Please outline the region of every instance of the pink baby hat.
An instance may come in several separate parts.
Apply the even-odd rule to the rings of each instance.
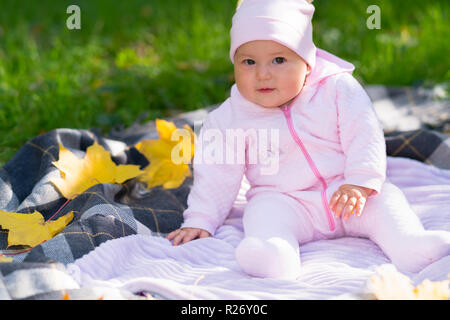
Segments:
[[[273,40],[289,48],[295,52],[307,62],[311,68],[314,68],[316,57],[316,48],[312,40],[312,26],[311,21],[315,9],[313,5],[304,0],[244,0],[237,9],[232,19],[232,27],[230,31],[231,42],[230,51],[230,59],[234,64],[234,55],[238,47],[247,42],[257,40]]]

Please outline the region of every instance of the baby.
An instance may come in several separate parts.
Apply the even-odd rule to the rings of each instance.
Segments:
[[[400,189],[386,180],[386,151],[383,130],[368,96],[352,75],[353,65],[327,52],[316,48],[312,40],[312,27],[313,5],[304,0],[244,0],[235,13],[231,30],[230,58],[234,65],[235,83],[232,88],[230,97],[218,108],[209,114],[200,132],[193,164],[194,180],[182,226],[166,237],[176,245],[196,239],[212,236],[229,214],[245,176],[250,183],[243,218],[244,238],[236,249],[236,261],[245,272],[251,276],[296,279],[301,271],[299,245],[310,241],[348,236],[365,237],[374,241],[401,271],[417,272],[430,263],[450,254],[450,232],[425,230]],[[229,132],[245,132],[244,144],[236,145]],[[269,131],[274,133],[269,147],[257,133]],[[263,171],[273,159],[278,164],[277,170]],[[242,154],[244,161],[223,161],[235,158],[229,155]],[[206,150],[215,150],[210,157],[205,156]]]

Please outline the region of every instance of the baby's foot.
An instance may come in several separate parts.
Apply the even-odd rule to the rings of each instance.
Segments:
[[[450,232],[437,230],[426,230],[419,235],[415,235],[411,237],[411,241],[407,242],[403,254],[399,257],[392,258],[392,261],[400,271],[405,271],[415,273],[420,271],[430,264],[450,254]]]
[[[300,261],[299,254],[290,246],[288,242],[280,238],[271,238],[267,240],[263,240],[255,237],[245,237],[238,246],[235,254],[237,262],[246,273],[255,277],[270,278],[293,279],[299,277],[300,267]]]

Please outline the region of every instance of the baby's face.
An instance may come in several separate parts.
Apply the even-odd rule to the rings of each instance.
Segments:
[[[306,62],[292,50],[274,41],[266,40],[257,40],[245,43],[238,48],[234,57],[234,71],[236,84],[241,94],[250,101],[264,107],[271,108],[282,106],[294,98],[301,91],[309,68]]]

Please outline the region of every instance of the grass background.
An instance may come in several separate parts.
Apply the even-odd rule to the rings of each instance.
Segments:
[[[177,113],[219,103],[225,99],[233,82],[232,65],[228,59],[229,31],[236,0],[121,0],[78,0],[0,0],[0,167],[29,139],[39,134],[59,127],[84,128],[98,127],[105,133],[118,124],[128,126],[141,116],[143,122]],[[450,56],[448,51],[450,2],[446,0],[315,0],[314,37],[317,46],[333,53],[355,64],[355,75],[362,83],[371,84],[432,86],[437,83],[450,83]],[[66,7],[75,3],[81,7],[81,30],[68,30],[66,26]],[[370,30],[366,27],[367,7],[374,4],[381,8],[381,30]]]

